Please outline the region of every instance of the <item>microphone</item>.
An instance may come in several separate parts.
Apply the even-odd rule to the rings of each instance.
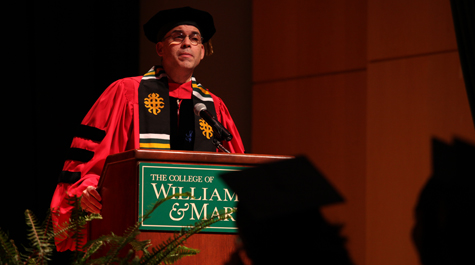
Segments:
[[[231,141],[233,137],[231,133],[218,121],[207,111],[207,107],[202,103],[196,103],[194,107],[194,114],[202,118],[211,126],[212,126],[216,134],[216,138],[221,141],[222,140]]]

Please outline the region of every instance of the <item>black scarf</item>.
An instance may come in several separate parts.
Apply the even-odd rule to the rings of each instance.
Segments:
[[[202,103],[206,105],[207,109],[212,115],[216,117],[216,113],[213,100],[210,93],[199,84],[193,76],[192,79],[192,99],[188,100],[185,99],[180,102],[176,99],[169,96],[168,78],[164,70],[159,66],[155,66],[144,75],[139,85],[138,94],[140,134],[140,149],[181,150],[210,151],[217,151],[212,141],[213,130],[205,121],[198,116],[194,115],[193,110],[194,105],[198,103]],[[177,118],[177,110],[180,109],[179,121]]]

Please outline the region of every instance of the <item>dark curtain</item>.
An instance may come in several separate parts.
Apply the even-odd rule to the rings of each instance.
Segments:
[[[451,7],[457,41],[461,64],[468,98],[475,127],[475,1],[471,0],[451,0]]]
[[[65,1],[35,1],[17,1],[15,7],[5,10],[9,15],[9,21],[3,25],[7,28],[2,39],[4,44],[2,65],[6,66],[2,72],[3,79],[2,99],[3,159],[1,192],[2,214],[0,221],[0,227],[13,238],[21,251],[26,240],[26,229],[24,211],[30,208],[42,221],[45,216],[75,130],[91,106],[108,85],[117,79],[139,74],[139,0]]]

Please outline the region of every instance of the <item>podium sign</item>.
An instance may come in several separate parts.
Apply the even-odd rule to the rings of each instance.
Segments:
[[[238,171],[243,169],[243,167],[233,166],[220,166],[177,164],[172,164],[150,163],[141,162],[139,165],[139,211],[138,215],[143,216],[157,200],[178,193],[190,192],[192,197],[179,197],[171,199],[162,204],[152,213],[151,217],[141,224],[140,230],[171,231],[175,231],[179,230],[183,227],[192,225],[202,219],[209,219],[219,214],[219,212],[228,212],[237,206],[238,196],[219,178],[220,174],[232,171]],[[205,232],[216,232],[237,233],[234,214],[229,214],[229,219],[218,222],[203,230]]]
[[[154,211],[151,219],[147,219],[137,237],[139,241],[150,240],[153,246],[157,246],[169,239],[171,230],[180,230],[182,226],[192,225],[200,219],[209,218],[218,212],[236,207],[238,198],[220,179],[224,172],[240,170],[260,165],[294,158],[289,156],[250,154],[229,154],[213,152],[135,149],[109,156],[106,161],[99,182],[98,189],[102,198],[102,206],[101,214],[103,218],[89,222],[88,235],[90,239],[96,239],[111,232],[121,235],[127,229],[136,224],[138,217],[143,215],[159,198],[176,193],[187,192],[193,193],[195,199],[184,197],[170,200],[160,206]],[[227,221],[220,221],[204,231],[187,239],[187,245],[200,250],[200,254],[178,261],[177,264],[196,265],[200,264],[219,265],[229,263],[230,255],[236,251],[236,243],[237,231],[235,223],[237,212]],[[98,257],[102,256],[107,254],[107,248],[99,250]]]

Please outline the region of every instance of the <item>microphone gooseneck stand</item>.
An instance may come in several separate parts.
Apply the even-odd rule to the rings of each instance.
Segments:
[[[222,141],[231,141],[233,137],[221,124],[217,125],[218,122],[216,120],[216,124],[213,124],[212,126],[215,133],[212,140],[214,145],[220,150],[226,153],[230,153],[230,151],[225,148],[222,144]]]
[[[213,138],[213,144],[220,150],[226,153],[230,153],[230,151],[225,148],[221,143],[220,141],[215,138]]]
[[[194,107],[194,111],[195,115],[201,117],[212,127],[215,134],[212,141],[215,146],[220,150],[226,153],[230,153],[230,151],[225,148],[220,141],[231,141],[233,137],[231,133],[218,121],[208,112],[205,104],[201,103],[197,103]]]

